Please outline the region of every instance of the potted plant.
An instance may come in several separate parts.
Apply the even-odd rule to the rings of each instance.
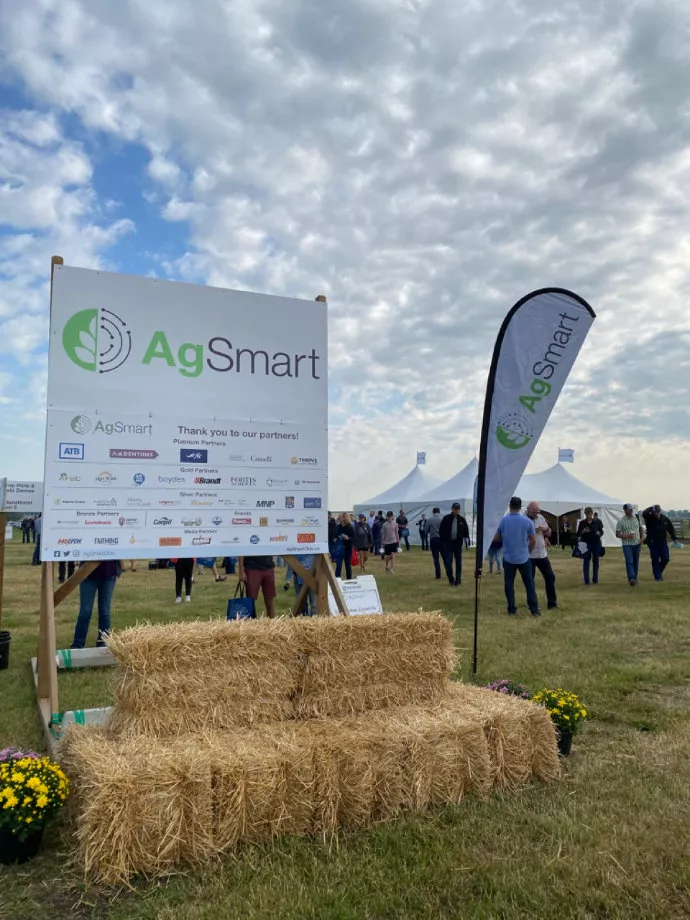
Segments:
[[[513,695],[526,700],[530,699],[531,693],[525,685],[519,682],[508,679],[499,679],[487,685],[488,689],[507,695]]]
[[[0,863],[9,864],[25,862],[37,854],[40,847],[44,828],[48,821],[63,805],[68,795],[69,782],[59,765],[49,759],[34,752],[25,752],[11,747],[0,751]]]
[[[571,750],[573,735],[581,729],[583,721],[587,718],[587,710],[579,699],[576,694],[561,688],[553,689],[543,688],[532,697],[533,701],[547,708],[557,729],[559,753],[563,756],[568,756]]]

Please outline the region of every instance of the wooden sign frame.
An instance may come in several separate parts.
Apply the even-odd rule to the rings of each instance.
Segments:
[[[64,659],[67,652],[58,652],[56,647],[55,610],[99,565],[99,560],[82,564],[66,582],[55,591],[53,562],[41,563],[41,589],[39,630],[37,656],[31,661],[39,713],[46,741],[51,752],[55,755],[64,722],[100,721],[107,716],[109,709],[61,712],[59,708],[58,683],[58,671],[60,655]],[[294,556],[288,555],[283,557],[304,582],[292,610],[292,616],[298,615],[305,605],[309,591],[314,591],[316,598],[316,613],[320,616],[329,616],[328,591],[330,587],[341,615],[349,616],[339,583],[335,576],[329,555],[315,554],[311,569],[307,570]],[[108,649],[104,649],[102,654],[94,655],[90,649],[73,655],[69,667],[89,667],[116,664]],[[63,257],[53,256],[51,260],[51,307],[54,266],[63,264]],[[0,575],[1,577],[4,558],[4,528],[0,537]],[[2,613],[2,581],[0,577],[0,622]],[[327,303],[324,294],[315,298],[316,302]],[[88,719],[89,713],[94,713],[95,719]]]

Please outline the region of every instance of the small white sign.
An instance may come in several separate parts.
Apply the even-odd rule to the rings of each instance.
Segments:
[[[0,489],[0,510],[8,512],[20,512],[37,513],[42,511],[43,505],[43,482],[29,481],[14,481],[3,479]]]
[[[339,581],[344,600],[350,615],[381,614],[383,611],[375,577],[371,575],[364,575],[351,580]],[[329,586],[329,610],[332,616],[338,615],[339,611],[333,594]]]

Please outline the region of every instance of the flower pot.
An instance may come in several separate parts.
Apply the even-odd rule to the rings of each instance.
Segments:
[[[44,829],[41,827],[22,840],[16,835],[6,828],[0,828],[0,863],[7,865],[23,863],[36,856],[40,848]]]
[[[558,740],[558,748],[560,756],[569,756],[572,747],[573,733],[571,732],[557,730]]]
[[[0,630],[0,670],[8,669],[9,663],[9,656],[11,637],[10,631],[4,630]]]

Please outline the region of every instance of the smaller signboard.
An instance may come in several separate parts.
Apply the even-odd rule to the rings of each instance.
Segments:
[[[371,575],[363,575],[351,580],[339,581],[346,606],[350,615],[379,614],[383,612],[375,576]],[[333,594],[329,586],[328,596],[330,613],[335,616],[340,614]]]
[[[18,512],[37,513],[43,511],[43,482],[29,481],[15,481],[3,479],[0,485],[0,510],[7,512]]]

